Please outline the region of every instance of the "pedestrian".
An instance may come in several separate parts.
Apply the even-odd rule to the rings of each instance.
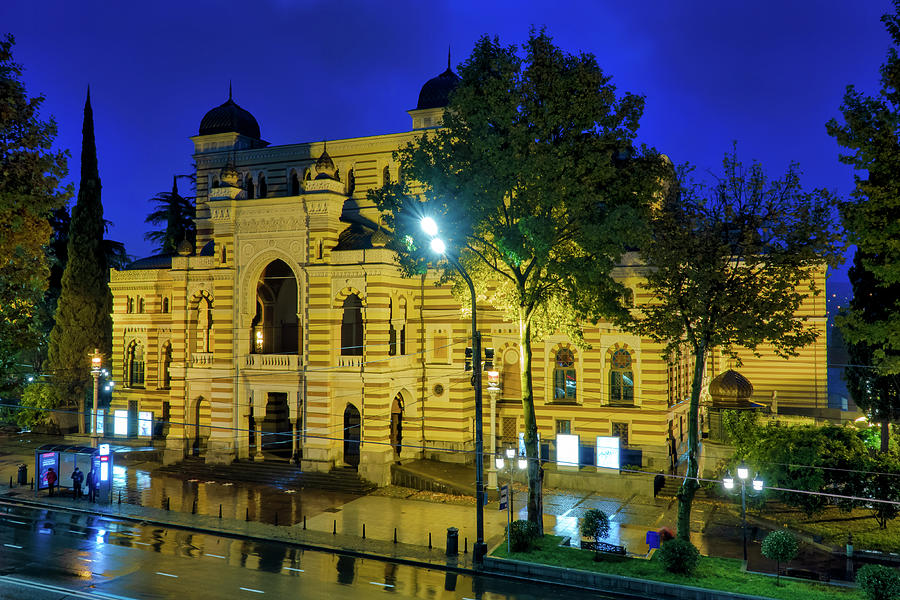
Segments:
[[[49,492],[49,496],[54,496],[54,488],[57,481],[57,475],[54,469],[51,466],[46,473],[46,479],[48,484]]]
[[[82,486],[84,479],[84,474],[76,465],[71,476],[73,484],[73,495],[75,500],[79,500],[82,495]]]
[[[87,475],[88,495],[88,502],[96,502],[96,496],[98,483],[96,473],[92,467]]]

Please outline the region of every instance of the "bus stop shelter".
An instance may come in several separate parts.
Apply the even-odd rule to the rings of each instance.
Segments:
[[[83,446],[55,444],[47,444],[35,449],[35,495],[41,490],[48,489],[47,472],[52,467],[57,474],[57,486],[61,489],[73,489],[71,476],[76,466],[85,474],[85,484],[83,488],[87,492],[88,475],[92,470],[99,474],[96,501],[100,503],[109,503],[111,499],[112,477],[114,459],[108,444],[100,444],[98,448]]]

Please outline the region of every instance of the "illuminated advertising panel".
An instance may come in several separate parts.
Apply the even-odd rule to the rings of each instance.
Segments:
[[[39,476],[37,480],[37,486],[39,490],[48,488],[47,475],[48,469],[53,468],[58,475],[59,470],[58,463],[58,454],[55,452],[46,452],[38,455],[38,460]],[[60,481],[57,475],[57,484]]]
[[[609,437],[597,436],[596,441],[596,466],[601,468],[614,469],[619,469],[620,465],[620,437]]]
[[[113,414],[114,435],[119,436],[127,436],[128,432],[128,410],[116,410]]]
[[[97,412],[96,423],[96,433],[101,436],[104,434],[104,410],[99,408]]]
[[[152,425],[153,413],[148,411],[149,412],[139,412],[138,417],[138,436],[145,437],[150,437],[152,434]]]
[[[556,443],[557,463],[558,467],[573,467],[577,468],[579,465],[580,441],[578,435],[557,434],[556,439]]]

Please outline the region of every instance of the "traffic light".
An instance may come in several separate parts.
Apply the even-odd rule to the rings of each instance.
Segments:
[[[495,352],[493,348],[486,347],[484,350],[484,355],[485,359],[484,366],[484,370],[487,371],[493,370],[493,361]]]
[[[466,347],[465,352],[465,371],[468,371],[472,370],[472,365],[473,351],[472,347]]]

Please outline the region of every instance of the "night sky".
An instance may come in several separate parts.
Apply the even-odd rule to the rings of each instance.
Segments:
[[[16,35],[15,57],[26,69],[24,77],[29,95],[45,94],[43,116],[55,115],[59,126],[58,147],[71,149],[70,175],[79,173],[82,112],[86,86],[90,83],[106,217],[114,222],[110,237],[124,242],[130,255],[143,256],[153,252],[143,237],[149,197],[171,188],[172,175],[190,171],[191,141],[205,112],[226,100],[229,80],[233,81],[235,101],[257,117],[264,140],[280,144],[354,137],[409,130],[411,121],[405,111],[415,106],[421,84],[445,69],[449,44],[454,66],[466,57],[481,34],[498,35],[504,44],[522,43],[532,25],[544,26],[565,51],[592,51],[618,88],[647,96],[639,138],[679,162],[695,163],[699,173],[719,169],[722,155],[736,139],[742,159],[759,159],[773,176],[781,175],[790,161],[799,161],[806,187],[824,187],[846,196],[852,189],[852,170],[837,161],[839,148],[825,132],[825,122],[836,115],[847,83],[872,93],[890,41],[878,18],[892,8],[889,0],[799,2],[787,0],[746,2],[699,1],[487,2],[306,2],[297,0],[116,2],[7,0],[0,3],[0,31]]]

